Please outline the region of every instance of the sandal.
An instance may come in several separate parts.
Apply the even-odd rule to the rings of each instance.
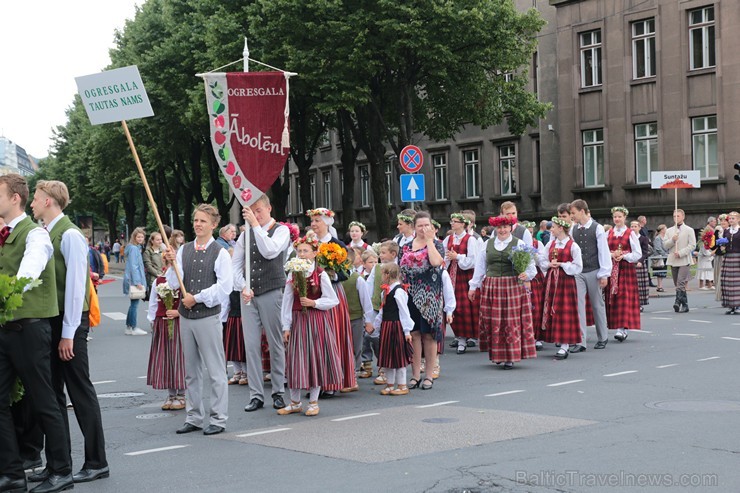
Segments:
[[[302,402],[295,402],[291,401],[289,405],[281,409],[277,410],[277,414],[282,415],[287,415],[295,413],[299,413],[302,412]]]
[[[317,401],[311,401],[313,402],[309,402],[309,404],[305,413],[306,416],[315,416],[319,414],[320,409]]]
[[[416,389],[420,387],[420,380],[412,377],[409,381],[408,384],[408,388],[411,389]]]
[[[174,396],[168,396],[167,400],[163,404],[161,407],[162,410],[170,410],[174,400]]]
[[[172,403],[170,407],[170,410],[180,410],[185,409],[186,405],[185,395],[176,395],[174,398]]]
[[[238,380],[238,384],[241,385],[248,385],[248,378],[246,373],[242,373],[241,376],[242,377]]]
[[[394,386],[390,385],[384,387],[380,392],[381,395],[390,395],[394,389]]]
[[[425,377],[423,381],[424,383],[421,385],[421,389],[424,390],[428,390],[432,389],[433,385],[433,379],[428,377]],[[429,384],[427,385],[426,383],[428,380]]]
[[[227,381],[228,385],[231,385],[238,384],[241,378],[241,372],[237,372]]]
[[[405,395],[409,394],[409,390],[407,386],[405,385],[399,385],[398,388],[390,392],[390,394],[394,396]]]

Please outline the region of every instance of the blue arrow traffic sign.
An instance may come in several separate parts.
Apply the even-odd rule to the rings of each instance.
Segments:
[[[423,174],[405,174],[400,176],[401,200],[403,202],[417,202],[425,200],[425,183]]]

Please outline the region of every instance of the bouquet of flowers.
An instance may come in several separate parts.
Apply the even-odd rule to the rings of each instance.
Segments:
[[[376,243],[372,243],[371,247],[376,254],[377,255],[379,256],[380,255],[380,251],[381,243],[379,242],[374,242]]]
[[[716,241],[716,245],[721,248],[721,249],[724,253],[727,243],[728,245],[729,241],[727,238],[721,237],[723,238],[718,238]]]
[[[322,268],[333,271],[337,273],[341,273],[348,274],[351,266],[348,260],[346,250],[336,243],[324,243],[319,246],[317,261]]]
[[[284,266],[285,271],[291,273],[292,275],[293,284],[300,298],[307,296],[307,275],[311,268],[312,264],[311,260],[298,258],[297,257],[289,260]],[[303,311],[306,312],[306,307],[303,307]]]
[[[177,289],[172,289],[167,282],[156,284],[156,291],[158,296],[164,304],[167,310],[172,310],[174,306],[174,301],[179,297],[179,293]],[[174,330],[174,320],[169,319],[167,320],[168,326],[168,336],[170,340],[173,336]]]
[[[513,246],[510,256],[510,259],[517,275],[524,273],[531,262],[535,261],[536,257],[538,254],[537,250],[525,244]]]
[[[31,289],[38,286],[43,282],[39,279],[21,278],[0,274],[0,325],[8,324],[13,318],[13,313],[23,305],[23,294],[26,289]],[[19,401],[24,396],[24,389],[21,380],[17,378],[10,392],[10,403],[12,404]]]
[[[715,238],[714,231],[710,229],[708,229],[703,233],[702,237],[702,241],[705,249],[709,250],[715,246]]]

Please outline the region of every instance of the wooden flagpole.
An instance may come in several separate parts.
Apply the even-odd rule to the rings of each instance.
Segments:
[[[169,247],[169,240],[165,232],[159,213],[157,206],[152,194],[137,152],[126,122],[124,119],[121,122],[133,156],[147,195],[151,207],[164,242]],[[188,294],[177,266],[176,261],[172,266],[180,285],[181,292],[183,297]]]
[[[245,223],[244,239],[245,259],[245,286],[247,291],[251,291],[251,224]],[[244,56],[244,67],[243,72],[249,72],[249,52],[247,39],[245,36],[244,41],[243,58]],[[250,305],[248,301],[247,305]]]

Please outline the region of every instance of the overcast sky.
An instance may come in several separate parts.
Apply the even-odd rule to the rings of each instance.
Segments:
[[[24,148],[37,159],[48,156],[53,128],[66,122],[65,110],[71,105],[76,91],[75,77],[99,72],[110,63],[108,51],[113,47],[114,30],[123,28],[126,18],[133,18],[136,5],[144,4],[144,0],[70,0],[60,1],[38,0],[1,0],[0,5],[0,17],[3,21],[0,31],[0,133]]]

